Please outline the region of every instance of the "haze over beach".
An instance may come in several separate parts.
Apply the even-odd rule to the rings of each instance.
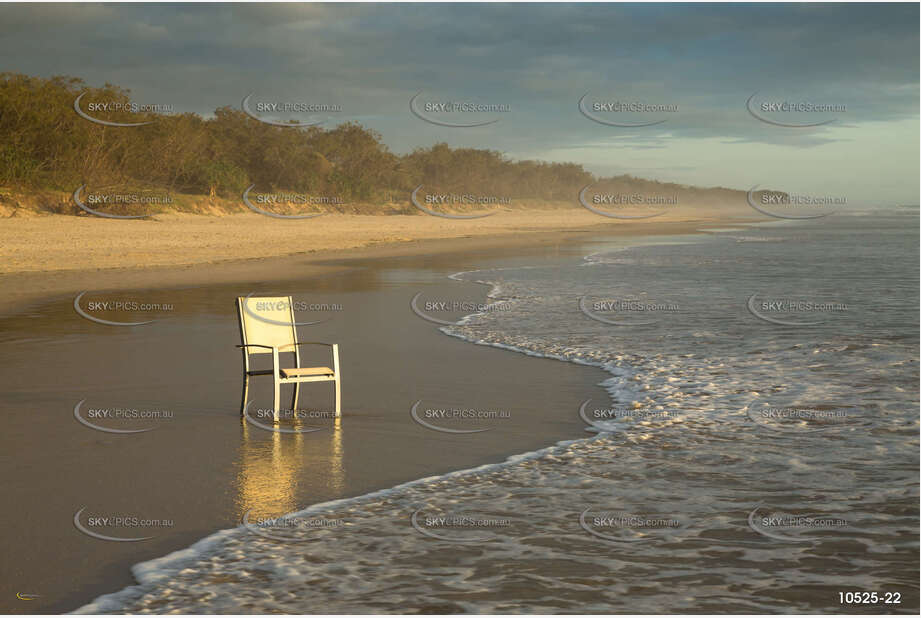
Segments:
[[[17,514],[4,526],[0,608],[5,613],[354,614],[916,614],[919,610],[919,4],[309,3],[0,4],[0,344],[2,485]]]

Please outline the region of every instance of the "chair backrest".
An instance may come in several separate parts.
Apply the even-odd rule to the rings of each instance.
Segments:
[[[291,297],[238,297],[237,302],[242,344],[258,344],[268,346],[290,346],[295,343],[297,338],[293,306]],[[244,349],[250,354],[271,353],[270,349],[254,347]],[[290,347],[281,352],[296,352],[296,348]]]

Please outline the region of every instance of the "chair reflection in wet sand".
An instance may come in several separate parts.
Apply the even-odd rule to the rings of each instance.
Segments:
[[[263,375],[272,376],[274,381],[274,398],[273,413],[275,422],[279,421],[280,401],[280,387],[284,384],[294,384],[294,391],[291,410],[293,415],[297,410],[300,383],[331,381],[335,382],[335,417],[341,417],[340,376],[338,345],[319,342],[298,342],[292,297],[238,297],[236,301],[238,312],[242,345],[235,346],[242,350],[244,365],[243,400],[241,404],[241,414],[245,413],[250,377]],[[300,347],[305,345],[321,345],[331,347],[333,367],[301,367]],[[272,354],[272,369],[254,370],[249,367],[251,354]],[[295,360],[293,368],[282,368],[279,363],[279,353],[292,353]]]

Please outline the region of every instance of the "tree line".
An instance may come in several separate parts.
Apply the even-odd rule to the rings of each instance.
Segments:
[[[338,197],[346,201],[373,202],[399,196],[404,199],[420,184],[431,190],[543,200],[571,200],[581,187],[595,179],[578,164],[512,160],[495,150],[450,147],[442,142],[401,156],[390,151],[376,131],[350,121],[334,127],[278,127],[257,121],[238,109],[222,106],[208,119],[193,113],[160,114],[119,111],[92,112],[94,116],[113,122],[154,122],[131,128],[107,126],[85,120],[74,111],[74,98],[86,91],[83,100],[129,104],[130,91],[110,84],[94,89],[75,77],[42,78],[13,73],[0,74],[0,186],[72,191],[82,184],[98,189],[119,186],[149,186],[172,192],[237,198],[251,184],[261,192],[285,191]]]

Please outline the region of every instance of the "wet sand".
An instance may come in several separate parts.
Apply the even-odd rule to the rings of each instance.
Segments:
[[[70,611],[104,593],[132,584],[131,565],[186,547],[214,531],[239,525],[242,517],[276,517],[323,501],[359,495],[419,478],[497,461],[586,434],[577,408],[584,399],[604,399],[602,370],[470,344],[448,336],[410,310],[409,300],[421,290],[425,299],[483,301],[485,287],[445,279],[450,273],[545,255],[582,255],[579,241],[598,240],[597,231],[432,241],[339,254],[268,259],[191,268],[132,269],[33,275],[4,275],[6,284],[20,276],[16,303],[7,303],[0,329],[0,376],[6,391],[0,405],[8,424],[0,439],[3,464],[0,468],[10,505],[0,609],[15,613]],[[320,431],[293,435],[265,431],[240,419],[241,363],[233,298],[251,293],[258,295],[290,294],[303,302],[337,305],[342,309],[305,315],[326,321],[300,329],[302,339],[339,342],[342,360],[343,417],[337,424],[324,418],[289,427],[320,427]],[[427,408],[464,408],[501,412],[505,417],[474,426],[490,430],[474,434],[441,433],[418,425],[409,414],[415,402]],[[73,309],[73,290],[91,289],[83,303],[118,300],[160,304],[164,310],[147,313],[99,312],[94,315],[114,321],[155,319],[150,325],[127,327],[105,326],[79,317]],[[97,409],[169,412],[167,418],[95,422],[110,428],[153,428],[147,432],[121,435],[92,430],[75,420],[74,408],[82,400],[81,416]],[[328,411],[333,406],[330,385],[305,386],[299,408]],[[679,233],[699,227],[690,224],[620,225],[614,233]],[[91,517],[116,517],[163,520],[161,526],[90,527]],[[250,393],[256,410],[271,407],[271,379],[261,379]],[[99,533],[120,538],[153,537],[137,542],[103,541],[79,532],[73,519],[82,508],[79,523]],[[32,602],[17,601],[16,593],[40,595]],[[452,320],[470,311],[437,315]]]

